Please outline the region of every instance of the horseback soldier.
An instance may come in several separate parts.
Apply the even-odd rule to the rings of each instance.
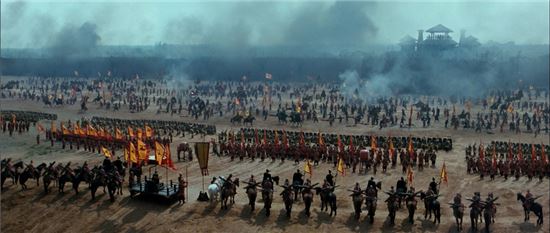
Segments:
[[[268,180],[271,181],[272,179],[272,175],[271,177],[270,170],[268,169],[266,169],[266,171],[263,175],[262,183],[263,182],[264,182]]]
[[[326,176],[325,181],[328,182],[329,185],[331,186],[335,186],[334,176],[333,177],[332,173],[330,169],[329,172]]]
[[[437,188],[438,184],[435,182],[435,178],[433,177],[432,176],[432,181],[429,185],[429,190],[433,191],[434,194],[437,194],[438,192]]]

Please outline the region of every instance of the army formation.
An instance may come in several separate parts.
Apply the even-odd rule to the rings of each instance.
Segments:
[[[118,150],[125,150],[124,160],[105,159],[102,164],[89,168],[87,163],[76,167],[70,164],[44,163],[34,167],[33,163],[14,162],[9,159],[2,159],[2,186],[10,178],[24,190],[29,179],[42,180],[46,194],[52,182],[62,193],[66,183],[71,183],[74,191],[79,193],[79,183],[88,183],[93,199],[98,188],[102,186],[109,191],[110,200],[114,201],[116,194],[122,194],[125,173],[129,173],[128,184],[141,180],[142,168],[148,157],[141,154],[142,144],[147,153],[158,144],[169,149],[174,137],[217,135],[217,140],[212,139],[213,154],[241,160],[286,160],[316,166],[320,163],[331,163],[340,170],[340,162],[353,173],[366,174],[371,171],[374,176],[379,169],[384,173],[400,164],[405,175],[411,167],[421,171],[426,167],[435,168],[438,152],[453,150],[453,140],[449,137],[423,137],[397,135],[363,134],[357,135],[326,133],[297,130],[304,122],[315,124],[326,122],[331,126],[420,128],[441,127],[493,134],[511,132],[518,134],[548,135],[550,111],[547,101],[539,102],[543,92],[539,89],[512,91],[492,90],[484,98],[472,99],[449,97],[404,96],[360,99],[357,93],[342,93],[338,83],[289,85],[266,80],[262,82],[198,82],[184,87],[165,81],[114,78],[109,76],[96,78],[33,78],[9,82],[1,87],[1,98],[40,102],[51,108],[80,103],[80,112],[88,111],[89,102],[107,110],[119,111],[125,108],[132,113],[155,110],[157,114],[184,116],[207,122],[212,118],[227,118],[236,129],[218,131],[214,125],[174,120],[140,120],[97,117],[57,123],[57,115],[37,112],[2,110],[1,117],[2,133],[28,132],[31,124],[37,128],[36,144],[40,144],[41,132],[51,144],[60,143],[63,149],[85,150],[115,158]],[[338,207],[335,189],[342,188],[334,182],[337,175],[329,171],[322,184],[312,184],[299,169],[292,177],[281,182],[267,170],[259,183],[253,177],[242,179],[231,176],[214,178],[208,189],[211,200],[220,200],[223,210],[228,208],[227,202],[233,203],[240,182],[244,183],[251,211],[255,209],[256,197],[259,192],[264,204],[265,215],[269,216],[275,190],[278,185],[286,213],[290,219],[293,204],[303,202],[306,217],[311,215],[310,209],[316,194],[320,197],[321,211],[330,211],[330,216],[336,215]],[[471,145],[466,148],[467,173],[493,178],[498,176],[519,178],[526,175],[528,179],[550,177],[550,167],[546,153],[550,148],[543,144],[531,144],[494,141],[484,145]],[[384,191],[381,183],[371,178],[364,190],[359,182],[348,188],[356,219],[366,210],[369,223],[374,221],[378,201],[385,197],[389,223],[393,225],[399,210],[406,210],[408,222],[412,224],[419,199],[424,203],[424,216],[435,224],[440,222],[441,210],[439,184],[434,177],[426,190],[416,190],[407,179],[401,178],[395,185]],[[478,223],[485,222],[486,231],[495,221],[498,197],[489,192],[483,200],[477,191],[465,206],[459,193],[448,206],[452,208],[458,230],[462,230],[462,221],[466,206],[470,209],[471,229],[478,229]],[[543,224],[542,206],[536,202],[536,197],[528,191],[517,195],[525,213],[525,221],[529,221],[529,212],[536,213],[538,226]],[[253,127],[255,120],[276,119],[286,130],[261,129]],[[186,142],[178,145],[178,160],[180,150],[189,153],[188,159],[192,159],[192,148]],[[184,190],[188,185],[180,176],[178,181],[181,200],[185,201]],[[131,148],[138,150],[136,159],[131,159],[126,153]],[[49,129],[39,123],[51,121]],[[544,98],[548,99],[548,90],[544,90]],[[151,178],[159,182],[158,173]]]
[[[380,166],[384,174],[389,167],[395,168],[399,159],[403,174],[409,166],[416,167],[421,170],[425,167],[434,167],[437,157],[436,152],[440,150],[452,151],[452,139],[446,138],[389,137],[373,135],[347,135],[325,134],[311,132],[291,131],[263,129],[242,128],[236,132],[222,132],[218,134],[219,144],[219,150],[217,144],[214,145],[214,153],[224,156],[229,156],[232,160],[238,157],[240,161],[245,158],[253,160],[258,159],[262,161],[266,159],[286,161],[290,160],[296,162],[311,160],[315,166],[320,162],[331,163],[336,167],[338,160],[342,159],[347,168],[351,168],[353,173],[364,174],[371,169],[375,175]]]
[[[467,170],[468,174],[478,174],[481,178],[488,177],[493,180],[497,177],[502,177],[506,180],[510,177],[515,177],[516,180],[523,176],[527,176],[529,180],[537,177],[542,181],[544,177],[550,177],[550,164],[547,156],[547,152],[550,148],[548,145],[540,144],[535,144],[517,143],[498,141],[494,141],[486,145],[469,145],[465,151],[467,166]]]
[[[100,108],[106,108],[116,111],[126,106],[130,112],[142,112],[156,104],[157,114],[184,115],[197,119],[208,120],[214,117],[248,118],[251,125],[255,119],[277,118],[280,122],[299,124],[308,121],[317,124],[324,121],[330,124],[364,125],[382,128],[396,126],[403,127],[421,127],[444,126],[450,128],[494,133],[503,132],[532,133],[536,136],[543,132],[547,134],[549,129],[550,109],[547,102],[541,102],[540,98],[548,98],[548,91],[538,88],[517,91],[491,90],[482,98],[473,99],[450,97],[414,97],[410,96],[360,99],[357,93],[344,93],[339,90],[339,85],[330,83],[293,85],[274,82],[270,79],[263,82],[249,82],[245,80],[238,82],[197,82],[185,85],[177,85],[164,80],[158,81],[135,79],[122,79],[109,76],[85,79],[80,77],[66,78],[32,78],[12,82],[3,86],[2,98],[17,98],[23,100],[41,100],[49,106],[55,105],[74,104],[79,95],[84,110],[88,102],[98,103]],[[480,106],[479,110],[471,109],[475,106]]]

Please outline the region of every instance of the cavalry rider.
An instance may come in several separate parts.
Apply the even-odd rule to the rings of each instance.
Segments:
[[[328,182],[329,185],[331,186],[335,186],[334,176],[332,174],[331,170],[327,171],[329,172],[326,176],[325,181]]]
[[[266,181],[267,180],[271,181],[272,179],[272,175],[271,177],[270,170],[268,169],[266,169],[266,171],[263,175],[262,183]]]
[[[453,205],[457,207],[461,207],[462,205],[462,198],[460,193],[457,193],[453,199]]]
[[[525,195],[526,202],[525,203],[526,208],[529,209],[531,205],[534,201],[534,198],[532,193],[530,193],[530,189],[529,191],[528,189]]]
[[[214,184],[216,182],[217,178],[215,177],[213,177],[210,184]]]
[[[376,186],[376,182],[374,181],[374,177],[370,177],[372,178],[368,181],[367,189],[372,188],[376,189],[377,188]]]
[[[254,177],[254,175],[251,175],[251,176],[248,181],[248,185],[251,186],[256,186],[257,183]]]
[[[472,204],[470,204],[470,207],[476,207],[480,209],[482,208],[480,193],[479,192],[475,192],[473,197],[472,200]]]
[[[288,188],[291,187],[290,182],[288,179],[285,179],[283,186],[284,187]]]
[[[353,190],[354,193],[361,193],[361,191],[362,191],[358,182],[357,181]]]
[[[31,172],[34,172],[35,171],[35,167],[33,165],[33,161],[31,160],[29,164],[28,164],[26,169]]]
[[[295,185],[299,185],[303,184],[303,178],[302,180],[303,175],[300,171],[299,168],[294,174],[292,180],[292,184]]]
[[[231,186],[228,186],[233,184],[232,179],[232,174],[229,174],[227,178],[226,178],[223,186],[225,187],[229,187]]]
[[[406,185],[407,186],[406,182],[402,176],[401,179],[397,181],[396,190],[399,193],[405,193],[407,189]]]
[[[432,180],[429,185],[429,190],[433,191],[434,194],[437,194],[438,192],[437,188],[438,184],[436,182],[434,177],[432,177]]]

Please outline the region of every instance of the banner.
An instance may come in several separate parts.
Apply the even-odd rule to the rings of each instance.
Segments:
[[[198,160],[201,171],[202,176],[208,175],[208,167],[209,149],[210,143],[206,142],[196,142],[195,147],[196,155]]]

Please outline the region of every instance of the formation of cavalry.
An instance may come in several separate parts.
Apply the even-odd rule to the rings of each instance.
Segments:
[[[115,201],[116,195],[122,195],[123,185],[126,168],[120,159],[112,162],[107,159],[100,165],[95,165],[91,170],[86,162],[81,166],[71,167],[71,163],[64,164],[53,162],[49,164],[43,163],[35,167],[20,161],[12,165],[10,159],[3,159],[1,163],[2,189],[7,178],[12,179],[13,184],[19,184],[23,190],[28,189],[27,182],[32,179],[36,180],[36,187],[40,186],[41,178],[45,194],[49,194],[52,183],[57,187],[59,193],[64,193],[66,183],[71,183],[73,191],[78,194],[81,183],[86,183],[91,193],[92,201],[96,196],[96,191],[103,186],[104,193],[108,193],[111,201]],[[311,207],[317,194],[320,198],[322,212],[330,210],[330,217],[337,215],[337,198],[335,192],[338,187],[330,174],[321,186],[317,183],[312,184],[309,179],[304,180],[299,170],[294,175],[291,183],[287,178],[283,184],[279,185],[280,177],[271,175],[267,170],[261,182],[256,182],[253,175],[246,181],[242,181],[251,211],[254,212],[258,193],[261,194],[261,199],[264,205],[263,209],[266,216],[270,216],[276,186],[282,187],[280,194],[283,200],[286,216],[290,219],[293,206],[300,201],[304,204],[304,216],[311,216]],[[403,178],[397,182],[396,190],[382,191],[382,182],[376,182],[371,178],[365,190],[361,189],[358,182],[353,189],[348,189],[353,205],[355,219],[359,221],[362,211],[366,209],[368,222],[373,224],[381,192],[387,195],[385,201],[388,212],[388,225],[395,224],[396,214],[404,206],[407,211],[407,221],[412,225],[417,207],[417,197],[424,203],[424,219],[433,219],[433,224],[439,224],[441,220],[441,204],[438,199],[441,195],[434,180],[426,191],[416,191],[412,186],[407,190],[407,185]],[[222,210],[227,209],[235,202],[235,197],[241,181],[230,174],[227,178],[222,176],[215,178],[208,187],[208,193],[211,202],[220,201]],[[492,192],[485,201],[481,200],[479,193],[475,193],[474,197],[466,200],[471,201],[470,207],[471,229],[477,229],[478,222],[485,222],[485,228],[488,232],[494,222],[498,197],[493,197]],[[519,192],[516,199],[521,202],[525,212],[525,221],[529,221],[529,213],[533,212],[538,217],[536,225],[543,225],[542,205],[534,201],[539,197],[524,196]],[[457,230],[461,230],[466,206],[462,204],[460,194],[449,205],[456,220]],[[130,171],[129,183],[134,182],[134,175],[139,181],[141,174],[140,170],[133,167]]]

